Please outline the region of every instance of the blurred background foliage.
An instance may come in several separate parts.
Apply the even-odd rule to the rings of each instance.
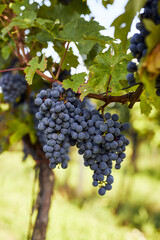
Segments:
[[[127,157],[122,166],[121,171],[114,170],[115,181],[113,185],[113,189],[104,197],[100,197],[92,186],[91,181],[91,171],[83,166],[83,160],[81,156],[77,154],[77,148],[71,148],[71,161],[67,170],[59,169],[55,170],[56,179],[49,224],[46,240],[57,239],[69,240],[72,239],[82,240],[89,239],[96,239],[101,240],[105,239],[120,240],[151,240],[160,239],[160,203],[159,199],[160,187],[160,133],[159,117],[157,111],[152,110],[150,117],[140,116],[138,102],[129,114],[127,107],[117,104],[111,104],[107,110],[119,113],[121,121],[130,121],[132,126],[127,136],[132,143],[127,147]],[[28,232],[31,209],[31,204],[38,190],[38,183],[35,179],[34,163],[30,156],[22,163],[23,156],[21,143],[13,146],[9,152],[5,152],[0,155],[0,177],[1,181],[0,196],[0,239],[11,240],[17,240],[24,239]],[[99,105],[99,102],[92,103]],[[36,213],[31,217],[34,218]]]

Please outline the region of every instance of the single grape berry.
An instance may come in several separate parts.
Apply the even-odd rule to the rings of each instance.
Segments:
[[[127,66],[127,70],[130,72],[134,72],[137,71],[137,67],[136,63],[132,62],[129,62]]]

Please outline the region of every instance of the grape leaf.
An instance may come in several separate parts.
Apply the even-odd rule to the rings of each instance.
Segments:
[[[2,56],[6,61],[10,55],[12,51],[12,50],[10,46],[7,45],[5,46],[1,49]]]
[[[71,21],[66,24],[64,29],[60,32],[59,36],[57,36],[57,39],[65,41],[69,41],[84,43],[84,39],[87,37],[95,37],[100,35],[99,32],[101,30],[106,29],[102,26],[100,26],[98,22],[94,21],[89,21],[91,22],[86,21],[82,18],[78,18],[77,20]]]
[[[62,70],[67,69],[65,70],[70,70],[72,66],[73,67],[75,68],[77,67],[79,62],[78,63],[78,58],[77,56],[73,54],[72,48],[69,48],[66,54],[61,67]],[[63,46],[63,48],[54,47],[54,49],[59,55],[61,59],[62,59],[65,53],[65,49],[66,50]]]
[[[70,6],[71,5],[65,6],[61,4],[59,4],[57,5],[53,8],[52,12],[49,12],[49,16],[54,20],[59,19],[61,23],[62,24],[64,25],[69,22],[77,18],[79,18],[80,14],[78,12],[74,11],[73,10]]]
[[[143,75],[141,77],[142,81],[145,86],[146,91],[149,95],[150,99],[152,103],[159,112],[160,110],[160,97],[157,96],[155,92],[155,81],[149,79],[149,78],[146,72],[143,72]]]
[[[94,89],[90,86],[87,84],[82,85],[79,89],[80,94],[81,92],[80,98],[81,102],[89,93],[94,93]]]
[[[7,6],[7,4],[4,4],[0,5],[0,14],[2,14],[2,13],[5,9]]]
[[[79,52],[82,56],[87,55],[91,50],[95,44],[95,42],[93,41],[89,41],[89,40],[84,43],[86,44],[76,43],[77,49],[78,47]]]
[[[139,10],[144,6],[147,1],[148,0],[129,0],[125,8],[125,12],[119,16],[112,22],[111,26],[113,26],[115,27],[115,31],[114,36],[116,39],[120,39],[122,41],[124,49],[125,47],[126,49],[127,36],[131,26],[133,19],[136,15]]]
[[[85,36],[84,34],[84,40],[90,40],[101,43],[102,44],[111,43],[109,42],[114,40],[114,39],[108,36],[105,36],[98,34],[95,36]]]
[[[91,66],[93,63],[94,59],[97,55],[97,54],[101,52],[102,48],[100,44],[96,43],[96,45],[95,43],[92,49],[91,49],[87,55],[86,61],[85,59],[84,61],[87,67]]]
[[[97,92],[98,91],[103,92],[107,90],[108,83],[110,88],[112,92],[120,90],[121,86],[118,80],[122,80],[126,79],[127,71],[127,65],[128,61],[132,58],[131,54],[126,54],[123,50],[122,52],[122,47],[119,43],[118,46],[116,45],[115,52],[114,54],[113,51],[110,47],[105,53],[99,53],[95,59],[94,64],[90,67],[90,71],[92,75],[92,76],[88,84]]]
[[[59,20],[54,21],[46,19],[36,18],[36,13],[32,11],[28,11],[30,12],[24,12],[26,13],[21,16],[20,16],[13,18],[11,22],[7,25],[7,29],[5,26],[1,31],[2,33],[0,37],[3,38],[13,27],[17,26],[22,29],[27,29],[32,27],[40,29],[42,29],[47,32],[47,37],[49,34],[49,39],[46,40],[53,40],[53,38],[57,36],[58,33],[57,28],[58,24],[59,26]],[[36,35],[27,37],[26,42],[27,42],[35,40],[39,40],[39,39],[35,37],[38,35]],[[45,35],[44,38],[46,39]],[[30,37],[29,41],[28,39]]]
[[[146,97],[144,92],[143,92],[140,97],[140,104],[141,114],[146,114],[144,115],[149,116],[152,110],[152,106],[151,106],[149,101],[147,97]]]
[[[36,71],[36,70],[40,69],[38,70],[43,71],[46,69],[47,65],[47,61],[45,57],[45,55],[43,55],[43,57],[40,63],[38,63],[39,58],[37,56],[32,58],[29,62],[27,67],[26,67],[24,71],[26,75],[26,81],[29,83],[27,84],[32,84],[32,82],[34,75]]]
[[[31,4],[29,0],[25,0],[21,1],[16,1],[16,3],[14,3],[10,2],[9,5],[10,8],[13,9],[14,13],[16,13],[16,15],[20,15],[23,11],[23,13],[27,11],[28,13],[28,11],[32,11],[36,12],[38,8],[36,7],[38,7],[38,3],[34,2]],[[23,10],[21,10],[22,5],[23,6],[25,6],[25,9]]]
[[[71,76],[71,79],[67,79],[63,81],[63,87],[66,89],[71,88],[74,92],[78,92],[79,89],[82,84],[84,84],[85,80],[86,73],[82,72],[82,73],[75,74]]]
[[[26,43],[30,43],[32,41],[37,42],[37,41],[43,44],[47,44],[47,42],[51,41],[49,42],[53,41],[53,36],[48,32],[44,30],[42,30],[38,33],[33,35],[27,36],[27,38],[25,40]]]
[[[75,11],[76,11],[80,14],[90,14],[91,13],[89,7],[87,5],[86,1],[78,0],[74,1],[70,1],[70,4],[69,4],[71,8]]]

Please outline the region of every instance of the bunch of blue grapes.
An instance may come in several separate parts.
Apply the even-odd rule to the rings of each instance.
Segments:
[[[136,25],[137,30],[139,30],[139,33],[135,33],[132,37],[130,41],[130,49],[134,58],[137,58],[138,62],[140,61],[142,57],[144,57],[147,53],[147,47],[145,43],[145,39],[149,33],[149,32],[145,27],[144,22],[143,24],[143,19],[149,19],[153,21],[156,25],[159,24],[160,24],[160,16],[158,12],[158,0],[148,0],[145,5],[143,9],[144,9],[143,13],[140,14],[140,23],[139,21]],[[127,76],[128,83],[131,87],[132,86],[136,84],[135,76],[134,74],[137,70],[137,65],[136,63],[131,61],[131,62],[128,63],[127,68],[127,69],[129,72]],[[155,92],[158,93],[160,92],[160,88],[157,88],[159,89]]]
[[[119,118],[117,114],[106,113],[103,117],[96,109],[86,108],[86,98],[82,102],[76,97],[74,92],[70,89],[66,90],[59,84],[55,82],[52,86],[52,89],[42,90],[36,95],[35,104],[40,107],[35,116],[39,121],[38,128],[45,133],[46,139],[46,143],[43,147],[44,152],[50,163],[49,166],[53,169],[59,165],[63,168],[67,168],[69,159],[69,152],[70,146],[77,146],[79,155],[83,155],[84,165],[89,167],[93,172],[93,186],[99,187],[98,193],[103,196],[107,190],[111,190],[113,181],[114,181],[112,174],[111,176],[113,162],[115,164],[115,168],[120,170],[121,164],[126,156],[125,151],[126,147],[129,143],[129,140],[121,133],[130,128],[128,123],[121,124],[123,123],[118,122]]]
[[[38,140],[43,148],[43,145],[44,147],[46,141],[45,136],[45,134],[40,130],[39,130],[38,126],[39,122],[37,118],[35,116],[36,113],[38,112],[39,108],[34,102],[35,97],[35,93],[34,92],[30,92],[32,93],[29,95],[28,103],[29,109],[29,113],[33,115],[34,128],[35,128],[37,139],[38,137]]]
[[[16,75],[9,73],[7,73],[3,75],[2,76],[0,79],[0,86],[1,86],[4,97],[5,102],[11,103],[15,103],[17,99],[17,98],[21,98],[21,97],[26,91],[27,87],[27,83],[25,79],[22,75],[18,74],[14,74]]]
[[[115,163],[115,169],[121,169],[121,164],[126,156],[124,152],[129,141],[122,133],[124,131],[129,129],[129,123],[121,124],[118,120],[119,118],[117,114],[112,115],[108,112],[103,116],[96,110],[91,111],[84,109],[80,118],[77,117],[78,121],[73,123],[71,126],[72,132],[72,136],[77,142],[76,146],[79,148],[78,153],[83,155],[84,161],[84,165],[90,168],[93,172],[93,183],[92,183],[94,187],[99,187],[98,191],[99,195],[104,195],[107,190],[112,190],[112,184],[114,180],[113,176],[111,175],[113,163]]]
[[[70,127],[72,116],[74,116],[74,110],[77,103],[77,99],[75,98],[75,94],[70,90],[65,91],[58,83],[53,83],[52,89],[42,90],[40,92],[37,96],[35,100],[35,104],[39,106],[39,112],[37,112],[35,116],[39,121],[38,128],[45,133],[46,139],[46,143],[43,147],[46,156],[50,162],[49,166],[53,169],[58,165],[61,165],[62,168],[67,168],[69,159],[69,154],[68,156],[70,145],[75,145],[76,143],[70,136]]]

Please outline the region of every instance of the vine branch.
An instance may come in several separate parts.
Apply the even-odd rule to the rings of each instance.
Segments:
[[[14,71],[24,71],[25,68],[17,67],[19,68],[14,68],[8,69],[0,70],[0,73]]]
[[[104,111],[103,110],[109,103],[113,102],[117,102],[122,104],[126,104],[128,102],[130,103],[128,107],[131,108],[133,107],[135,103],[139,101],[140,96],[142,93],[144,89],[143,88],[143,84],[141,83],[137,89],[135,90],[137,91],[131,92],[130,93],[120,96],[113,96],[109,95],[103,96],[100,94],[89,93],[87,96],[87,97],[103,101],[104,102],[106,103],[100,107],[99,110],[100,110]]]

